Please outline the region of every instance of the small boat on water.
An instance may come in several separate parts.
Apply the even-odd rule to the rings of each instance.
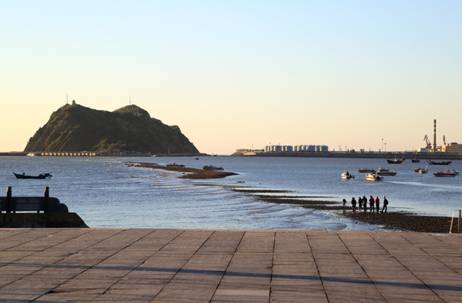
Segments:
[[[373,182],[382,181],[383,179],[383,177],[376,174],[370,173],[368,174],[367,174],[365,178],[367,180],[365,181]]]
[[[346,180],[354,179],[355,177],[348,171],[344,171],[346,172],[342,172],[341,175],[341,179]]]
[[[51,173],[44,173],[37,175],[27,175],[24,173],[20,174],[16,173],[13,173],[17,179],[45,179],[50,178],[52,177]]]
[[[206,170],[224,170],[223,167],[219,167],[211,165],[210,165],[203,166],[203,169]]]
[[[376,172],[377,175],[380,176],[395,176],[397,173],[393,171],[391,171],[387,169],[379,168]]]
[[[405,160],[405,158],[397,158],[393,159],[387,159],[387,162],[390,164],[400,164],[404,162]]]
[[[362,168],[357,171],[360,173],[374,173],[377,171],[373,169],[364,168]]]
[[[428,173],[429,170],[426,168],[416,168],[414,171],[419,174],[424,174]]]
[[[443,161],[432,160],[428,160],[428,163],[431,165],[449,165],[453,162],[451,161],[447,161],[443,160]]]
[[[420,160],[418,159],[412,159],[412,161],[411,159],[412,163],[420,163]]]
[[[453,170],[448,170],[444,171],[436,172],[435,171],[434,176],[439,177],[454,177],[458,175],[459,173],[457,171]]]

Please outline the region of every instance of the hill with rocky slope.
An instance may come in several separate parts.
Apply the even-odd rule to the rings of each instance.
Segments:
[[[74,102],[60,108],[52,114],[48,122],[35,133],[26,146],[25,152],[56,152],[79,151],[93,151],[104,154],[127,152],[162,154],[181,154],[198,153],[197,149],[181,131],[178,126],[169,126],[164,124],[159,120],[151,117],[147,111],[135,105],[129,105],[112,112],[88,108]]]

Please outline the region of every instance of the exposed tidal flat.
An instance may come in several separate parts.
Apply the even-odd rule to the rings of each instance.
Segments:
[[[414,168],[426,164],[407,161],[402,165],[389,166],[384,159],[337,159],[289,158],[200,157],[150,158],[89,158],[1,157],[0,162],[0,187],[5,188],[9,185],[13,186],[14,195],[41,195],[45,186],[50,186],[51,194],[67,204],[70,210],[79,214],[90,227],[207,228],[252,229],[297,229],[302,228],[340,230],[379,230],[386,224],[379,219],[342,217],[337,202],[343,198],[349,199],[361,195],[387,196],[390,202],[389,211],[396,212],[403,211],[428,216],[449,216],[453,210],[461,208],[462,181],[460,177],[439,179],[430,174],[420,175],[414,173]],[[206,180],[177,178],[182,174],[173,171],[128,167],[126,161],[156,163],[162,165],[174,162],[188,167],[199,168],[205,165],[223,166],[227,171],[239,174],[221,179]],[[368,184],[356,170],[363,167],[375,168],[388,167],[398,172],[398,176],[385,178],[384,182]],[[31,173],[52,172],[54,177],[49,180],[17,181],[10,172],[14,171]],[[345,169],[356,174],[356,180],[342,181],[338,175]],[[455,160],[450,167],[461,171],[461,163]],[[431,169],[444,169],[441,167],[431,167]]]

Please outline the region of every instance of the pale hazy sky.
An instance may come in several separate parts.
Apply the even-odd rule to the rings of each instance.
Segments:
[[[213,153],[231,153],[235,148],[261,147],[269,143],[302,144],[327,144],[331,147],[380,148],[382,137],[387,143],[387,149],[414,149],[423,145],[423,136],[432,132],[432,118],[438,118],[440,138],[444,133],[449,141],[462,141],[462,1],[407,1],[251,1],[12,1],[0,0],[0,151],[22,150],[30,136],[47,121],[51,112],[64,104],[66,93],[83,105],[99,109],[112,110],[127,105],[129,94],[135,103],[166,123],[179,125],[182,130],[201,151]]]

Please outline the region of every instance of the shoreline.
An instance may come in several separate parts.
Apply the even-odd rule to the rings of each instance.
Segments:
[[[330,200],[326,199],[335,197],[327,196],[291,195],[292,191],[283,189],[268,189],[249,187],[237,184],[233,186],[222,186],[232,191],[240,193],[266,203],[283,204],[287,204],[314,210],[324,211],[328,211],[341,217],[347,218],[353,221],[379,226],[386,230],[423,232],[444,233],[449,232],[451,218],[442,216],[433,216],[419,215],[411,212],[403,211],[390,211],[386,213],[372,213],[359,210],[355,213],[349,205],[344,208],[340,201]],[[188,167],[181,165],[161,165],[156,163],[130,162],[126,165],[132,167],[147,168],[184,173],[177,178],[188,179],[209,179],[224,178],[228,176],[239,175],[235,173],[219,170],[207,170]],[[455,222],[457,225],[457,218]]]
[[[292,198],[264,195],[252,195],[257,199],[268,203],[287,204],[295,205],[306,208],[325,211],[329,211],[343,217],[356,221],[373,225],[380,226],[387,230],[423,232],[444,233],[449,233],[451,217],[433,216],[419,215],[411,212],[401,211],[390,211],[386,213],[375,213],[365,212],[362,210],[354,212],[350,206],[343,207],[341,202],[331,201],[327,201],[312,199],[304,199]],[[455,225],[453,231],[457,228],[457,219],[455,219]]]

